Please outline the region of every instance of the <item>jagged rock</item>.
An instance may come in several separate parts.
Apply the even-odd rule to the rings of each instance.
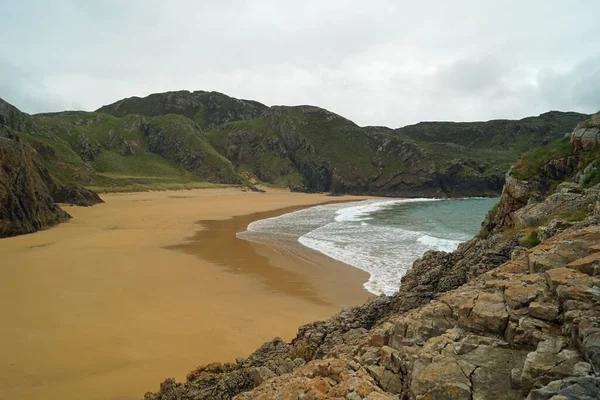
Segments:
[[[144,397],[145,400],[189,398],[192,393],[195,400],[231,400],[235,395],[252,389],[264,381],[270,378],[291,372],[297,365],[289,358],[290,352],[290,346],[277,337],[272,341],[266,343],[246,359],[240,360],[241,364],[225,364],[215,363],[201,366],[188,374],[188,381],[184,383],[177,383],[171,378],[161,384],[159,392],[155,393],[147,392]]]
[[[594,204],[598,197],[599,192],[598,188],[590,188],[581,193],[569,191],[556,192],[540,202],[529,204],[521,208],[514,212],[514,226],[518,228],[530,226],[534,226],[547,219],[549,215],[554,215],[562,213],[566,213],[580,209],[590,204]]]
[[[573,182],[563,182],[556,187],[555,193],[582,193],[582,189],[581,185],[578,184]]]
[[[581,319],[573,331],[574,340],[577,344],[585,359],[590,362],[596,372],[600,372],[600,318],[589,317]]]
[[[394,298],[386,296],[380,296],[360,306],[352,307],[343,310],[343,311],[327,321],[319,321],[300,327],[297,336],[292,342],[292,346],[299,355],[307,361],[318,357],[322,357],[333,347],[347,341],[352,341],[353,337],[352,332],[371,329],[379,320],[387,315],[392,311],[394,304]]]
[[[28,117],[0,99],[0,237],[31,233],[67,220],[71,217],[59,207],[51,197],[51,190],[47,184],[54,184],[49,173],[40,163],[34,149],[21,138],[13,129],[26,127],[30,124]]]
[[[548,225],[538,228],[538,233],[537,233],[539,240],[543,242],[561,232],[575,225],[571,223],[558,219],[553,219]]]
[[[581,377],[589,375],[590,371],[590,365],[582,359],[581,355],[577,351],[566,349],[568,342],[566,339],[552,337],[540,342],[537,347],[536,351],[529,353],[525,361],[521,378],[521,389],[523,394],[526,395],[530,392],[532,388],[538,388],[544,386],[552,381],[573,376]]]
[[[469,376],[474,369],[470,367],[468,371],[464,371],[456,360],[451,357],[441,357],[432,359],[431,364],[421,360],[415,361],[412,383],[410,390],[416,398],[424,399],[428,398],[435,399],[468,399],[472,398],[471,382]]]
[[[355,369],[351,367],[350,363],[340,359],[326,359],[313,361],[297,369],[293,375],[286,375],[269,380],[258,388],[241,394],[235,397],[236,400],[263,400],[278,399],[282,400],[315,399],[322,399],[331,398],[344,399],[397,400],[396,396],[385,392],[378,386],[376,381],[369,375],[364,368],[359,367]]]
[[[415,261],[412,267],[402,278],[396,306],[396,310],[408,310],[424,304],[434,298],[442,292],[453,289],[465,283],[470,279],[497,267],[510,260],[512,252],[519,245],[517,240],[502,241],[500,235],[495,235],[482,239],[476,238],[462,244],[452,253],[447,253],[440,251],[427,251],[422,258]]]
[[[600,253],[593,253],[583,258],[573,261],[566,266],[589,275],[594,276],[600,275]]]
[[[77,184],[72,184],[67,186],[62,187],[53,193],[53,200],[59,203],[66,203],[81,206],[90,206],[104,202],[96,193]]]
[[[528,308],[529,315],[535,318],[550,322],[555,321],[558,316],[559,312],[559,308],[557,304],[552,303],[540,302],[532,302]]]
[[[79,153],[82,159],[86,161],[93,161],[96,157],[101,151],[102,147],[100,144],[96,143],[86,136],[79,136]]]
[[[462,304],[459,310],[459,325],[469,330],[482,332],[499,333],[503,333],[508,321],[508,313],[506,309],[506,304],[502,295],[498,293],[481,293],[474,297],[469,299]]]
[[[600,378],[588,377],[574,377],[565,379],[553,381],[541,388],[532,390],[525,400],[596,400],[600,398]]]
[[[596,128],[582,128],[573,132],[571,136],[571,142],[576,149],[581,150],[590,150],[594,148],[599,142],[598,135],[600,133],[600,129]]]

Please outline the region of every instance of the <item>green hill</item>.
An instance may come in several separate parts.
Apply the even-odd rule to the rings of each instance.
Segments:
[[[230,162],[214,150],[206,140],[197,124],[183,116],[171,114],[148,118],[135,115],[128,115],[122,118],[100,113],[75,112],[34,115],[32,119],[39,129],[27,132],[24,136],[40,154],[45,165],[60,183],[75,181],[99,191],[114,191],[193,187],[206,186],[206,182],[235,184],[240,182]]]
[[[507,170],[522,154],[561,137],[587,116],[575,113],[552,112],[518,121],[495,121],[466,123],[428,122],[393,130],[385,127],[361,127],[341,116],[314,106],[266,106],[257,102],[232,98],[221,93],[177,91],[124,99],[93,112],[67,112],[33,115],[28,125],[21,130],[23,136],[38,152],[44,165],[59,183],[77,182],[99,191],[118,191],[194,187],[216,184],[246,184],[259,183],[307,191],[404,196],[490,196],[500,194]]]

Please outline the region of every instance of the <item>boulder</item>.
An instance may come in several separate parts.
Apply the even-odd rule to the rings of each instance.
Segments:
[[[495,333],[500,334],[504,332],[508,321],[508,313],[506,308],[506,304],[502,295],[498,293],[489,293],[483,292],[474,297],[467,300],[462,304],[459,310],[459,326],[472,331]]]
[[[576,150],[590,150],[595,147],[598,143],[598,134],[600,133],[600,129],[593,127],[591,128],[583,128],[575,130],[571,135],[571,142]]]
[[[64,203],[82,206],[90,206],[104,202],[96,193],[77,184],[71,184],[60,188],[52,194],[55,202]]]

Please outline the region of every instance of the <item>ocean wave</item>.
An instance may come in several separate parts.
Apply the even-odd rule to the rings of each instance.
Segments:
[[[427,250],[426,245],[414,246],[421,233],[390,227],[369,225],[357,229],[356,225],[334,222],[312,231],[298,238],[298,242],[307,247],[320,252],[332,258],[368,272],[370,276],[369,280],[364,285],[365,289],[374,294],[394,294],[398,289],[400,279],[411,265],[413,260]]]
[[[374,212],[383,210],[391,207],[395,205],[395,204],[417,202],[438,201],[442,199],[424,198],[416,198],[414,199],[406,199],[382,200],[371,202],[372,201],[360,202],[367,204],[362,204],[355,206],[346,207],[339,209],[336,213],[335,221],[340,222],[355,222],[369,220],[369,215]]]
[[[400,204],[439,201],[456,201],[458,200],[422,199],[397,199],[389,200],[375,199],[358,202],[323,205],[297,211],[280,216],[256,221],[250,224],[246,231],[238,234],[240,238],[273,246],[292,240],[332,258],[368,272],[371,278],[364,285],[365,289],[374,294],[385,294],[390,295],[397,292],[402,277],[411,266],[414,261],[429,250],[454,251],[461,242],[471,237],[464,229],[465,217],[451,208],[433,207],[430,211],[424,212],[422,207],[416,209],[418,216],[410,226],[397,225],[405,221],[382,218],[381,212]],[[464,204],[461,211],[472,214],[472,204]],[[451,218],[461,218],[462,228],[457,228],[458,223]],[[476,232],[478,221],[471,228]],[[392,209],[390,216],[395,215]],[[410,209],[402,211],[410,213]]]
[[[425,235],[418,238],[416,241],[435,250],[450,252],[454,251],[462,241],[460,240],[455,240],[445,239],[427,235]]]

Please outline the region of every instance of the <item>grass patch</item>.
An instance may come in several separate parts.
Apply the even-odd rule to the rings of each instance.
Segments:
[[[573,148],[568,137],[564,137],[553,142],[546,146],[537,149],[524,155],[515,165],[511,173],[516,178],[525,180],[537,175],[540,168],[552,160],[564,158],[572,154]]]
[[[207,189],[216,188],[239,187],[239,185],[216,184],[208,182],[190,182],[186,183],[164,182],[150,182],[148,183],[130,183],[125,185],[103,186],[95,186],[91,185],[85,187],[98,193],[124,193],[139,192],[156,191],[179,190]]]
[[[539,239],[537,230],[533,230],[523,237],[523,238],[519,239],[520,244],[525,247],[530,248],[534,247],[541,243],[541,240]]]
[[[578,222],[583,220],[589,215],[588,206],[589,205],[584,205],[584,206],[578,209],[569,212],[563,213],[559,215],[559,218],[567,222]]]
[[[583,186],[584,188],[588,188],[596,185],[600,183],[600,166],[595,167],[588,175],[587,174],[583,181]]]

